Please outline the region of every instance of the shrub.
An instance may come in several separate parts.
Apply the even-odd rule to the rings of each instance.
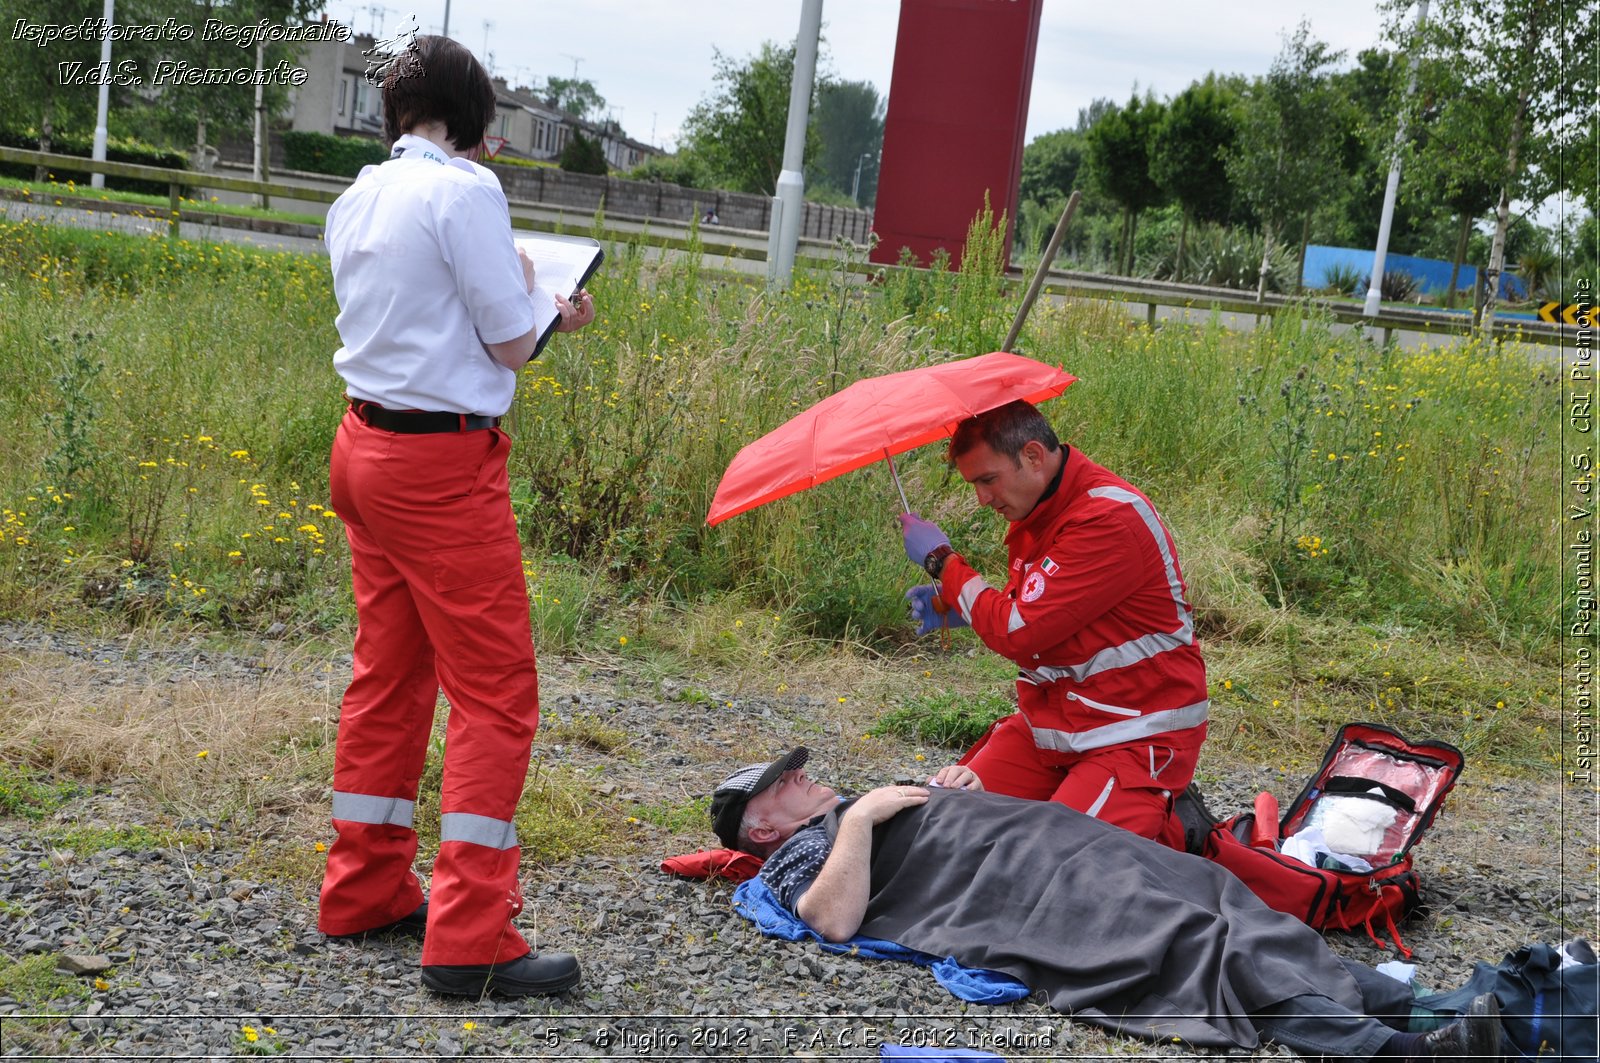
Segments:
[[[1193,227],[1188,237],[1182,274],[1186,283],[1253,291],[1257,286],[1262,255],[1262,236],[1239,229],[1206,225]],[[1270,253],[1267,291],[1283,293],[1293,290],[1297,256],[1285,245],[1275,245]],[[1174,245],[1152,259],[1142,261],[1137,272],[1159,279],[1170,279],[1178,275],[1176,268],[1176,249]]]
[[[1416,295],[1418,287],[1417,279],[1404,271],[1386,270],[1379,286],[1382,300],[1390,302],[1408,302]],[[1364,292],[1370,287],[1370,273],[1361,278],[1360,287]]]
[[[889,712],[879,720],[878,730],[911,740],[957,749],[966,749],[976,742],[996,720],[1011,714],[1015,707],[1010,697],[997,691],[984,691],[968,696],[949,691],[909,697],[902,706]]]
[[[383,163],[389,156],[388,150],[377,140],[361,137],[335,136],[309,131],[287,131],[283,136],[286,160],[289,169],[347,177],[355,177],[365,165]]]
[[[630,180],[653,181],[675,184],[685,188],[710,188],[711,182],[701,161],[695,155],[681,154],[652,157],[630,171],[626,175]]]
[[[1516,263],[1526,290],[1524,298],[1535,300],[1546,298],[1553,291],[1553,283],[1560,273],[1561,261],[1559,255],[1549,248],[1540,248],[1525,252]]]
[[[113,139],[107,141],[106,160],[178,170],[187,170],[187,158],[182,153],[127,139]],[[59,134],[53,137],[51,148],[53,153],[89,158],[93,153],[93,140],[72,134]],[[113,177],[107,177],[107,187],[116,190],[164,196],[169,194],[169,186],[162,182]],[[36,129],[22,131],[0,130],[0,145],[28,150],[39,150],[39,137]],[[0,175],[29,181],[35,177],[35,167],[27,164],[0,164]],[[89,176],[80,172],[62,176],[81,184],[87,184]]]
[[[1330,294],[1339,295],[1361,294],[1365,289],[1365,275],[1357,268],[1348,264],[1336,263],[1326,268],[1324,275],[1323,290]]]
[[[602,175],[607,174],[609,169],[601,142],[584,136],[575,130],[573,135],[561,153],[559,165],[561,169],[569,172]]]

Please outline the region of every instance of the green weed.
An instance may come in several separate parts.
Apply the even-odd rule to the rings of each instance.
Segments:
[[[0,955],[0,996],[12,998],[26,1008],[43,1006],[53,1001],[69,999],[82,1001],[89,995],[84,983],[74,976],[56,970],[57,956],[47,953],[37,953],[14,961]]]
[[[140,825],[119,825],[106,827],[76,826],[63,829],[45,831],[42,836],[46,842],[55,848],[69,850],[80,855],[86,855],[111,849],[146,851],[184,846],[192,850],[200,850],[208,847],[208,842],[203,836],[190,832],[176,832],[156,830]]]
[[[603,753],[611,754],[624,750],[632,739],[627,731],[611,725],[592,713],[587,713],[563,720],[552,720],[541,727],[545,741],[578,745]]]
[[[69,781],[56,781],[25,765],[0,763],[0,816],[15,816],[37,821],[51,814],[81,792],[80,787]]]
[[[674,834],[703,834],[709,822],[709,808],[710,798],[706,796],[685,802],[644,805],[637,805],[632,808],[630,814],[639,820],[661,828]]]
[[[977,741],[994,721],[1015,711],[1014,701],[1001,692],[981,692],[973,695],[941,691],[911,697],[900,707],[884,715],[878,722],[876,731],[952,749],[965,749]]]
[[[546,768],[540,767],[531,774],[514,818],[524,864],[550,865],[584,855],[614,849],[622,837],[622,814],[566,767]]]
[[[620,839],[622,814],[573,769],[563,765],[551,767],[535,758],[513,819],[525,865],[555,864],[578,855],[604,851]],[[439,796],[443,775],[444,741],[436,738],[430,745],[418,795],[415,822],[421,852],[429,855],[437,851],[439,832]]]

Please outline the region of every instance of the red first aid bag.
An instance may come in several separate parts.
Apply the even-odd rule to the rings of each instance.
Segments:
[[[1317,929],[1363,929],[1380,945],[1374,926],[1385,927],[1400,953],[1411,954],[1401,941],[1395,924],[1422,902],[1422,888],[1409,851],[1433,821],[1465,764],[1458,748],[1441,741],[1413,742],[1382,725],[1357,723],[1340,728],[1321,765],[1277,823],[1257,823],[1257,813],[1243,813],[1216,824],[1205,837],[1201,854],[1229,869],[1272,908],[1296,917]],[[1273,803],[1258,799],[1256,809],[1265,812]]]

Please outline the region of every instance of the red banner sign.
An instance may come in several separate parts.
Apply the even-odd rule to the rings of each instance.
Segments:
[[[968,228],[983,206],[986,192],[997,218],[1003,210],[1007,219],[1006,250],[1009,255],[1042,0],[902,0],[874,219],[880,242],[871,255],[874,262],[895,263],[907,247],[925,266],[940,247],[949,252],[953,266],[960,263]]]

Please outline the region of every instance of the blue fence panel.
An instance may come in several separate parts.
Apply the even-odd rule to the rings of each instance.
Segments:
[[[1307,248],[1302,284],[1310,290],[1326,287],[1329,268],[1340,267],[1357,270],[1364,279],[1370,275],[1374,256],[1372,249],[1358,249],[1309,244]],[[1412,256],[1388,254],[1385,261],[1385,272],[1403,272],[1417,280],[1419,293],[1443,292],[1448,286],[1452,264],[1448,261]],[[1500,299],[1526,299],[1526,286],[1520,277],[1508,271],[1502,273],[1500,279]],[[1459,287],[1469,293],[1475,289],[1477,282],[1477,267],[1463,263],[1458,279]],[[1365,295],[1365,287],[1351,295]]]

